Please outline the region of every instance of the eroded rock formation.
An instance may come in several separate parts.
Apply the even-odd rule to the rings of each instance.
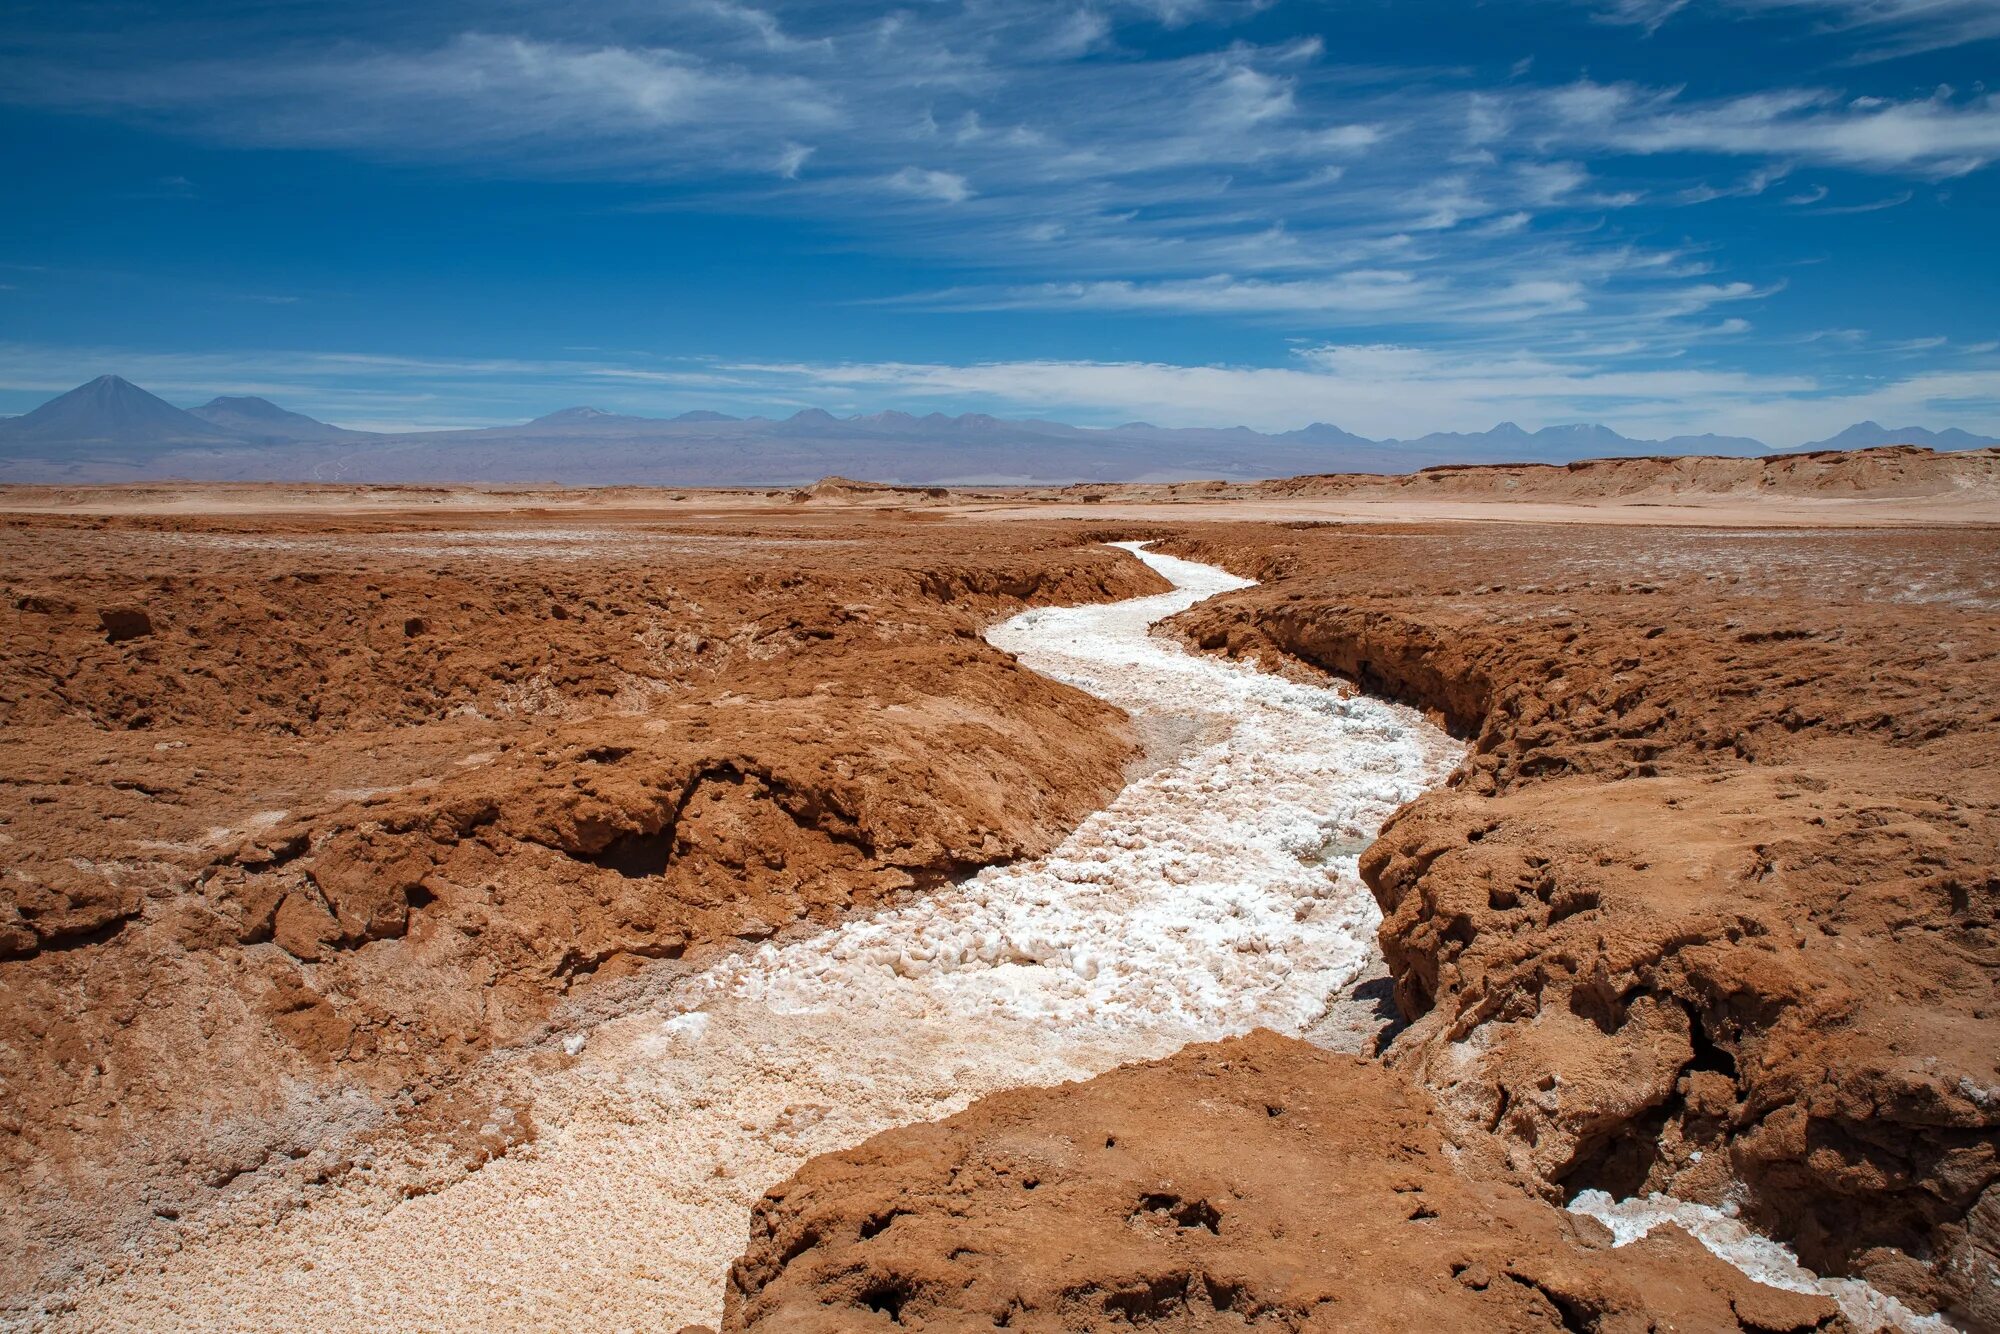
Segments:
[[[1668,504],[1719,496],[1866,499],[1957,495],[2000,491],[2000,450],[1990,448],[1942,452],[1912,444],[1855,450],[1817,450],[1744,458],[1693,455],[1590,459],[1564,464],[1446,465],[1394,476],[1352,473],[1288,478],[1257,484],[1263,493],[1306,497],[1377,491],[1410,499],[1434,497],[1578,501],[1649,498]]]
[[[534,1134],[526,1109],[453,1104],[453,1078],[496,1046],[536,1039],[557,1009],[660,959],[700,960],[801,924],[824,923],[972,867],[1042,851],[1116,790],[1134,746],[1117,711],[1019,668],[978,639],[983,622],[1031,602],[1072,603],[1154,591],[1153,576],[1131,561],[1043,529],[954,537],[906,529],[675,533],[613,521],[590,529],[336,521],[19,521],[8,529],[0,634],[0,747],[10,799],[0,826],[0,1136],[9,1296],[125,1244],[169,1242],[178,1223],[270,1163],[311,1178],[349,1170],[352,1140],[398,1126],[445,1137],[476,1162]]]
[[[1546,1205],[1499,1170],[1461,1171],[1424,1093],[1382,1066],[1261,1031],[1244,1038],[1187,1048],[1167,1060],[1122,1068],[1084,1084],[996,1095],[941,1123],[901,1128],[815,1162],[765,1198],[752,1221],[750,1248],[731,1273],[724,1330],[832,1334],[871,1329],[1105,1331],[1152,1325],[1185,1330],[1808,1330],[1842,1328],[1831,1301],[1753,1284],[1671,1227],[1615,1251],[1601,1226]]]
[[[1457,783],[1406,807],[1362,861],[1386,918],[1380,937],[1409,1027],[1388,1057],[1437,1093],[1463,1142],[1492,1133],[1553,1198],[1591,1187],[1715,1200],[1740,1181],[1755,1219],[1820,1270],[1864,1275],[1886,1289],[1985,1325],[2000,1322],[1994,1256],[2000,1233],[2000,1026],[1994,1010],[2000,967],[2000,760],[1990,730],[2000,715],[2000,598],[1990,533],[1757,536],[1462,530],[1399,535],[1324,528],[1268,544],[1210,538],[1190,548],[1271,578],[1266,586],[1188,614],[1182,628],[1208,648],[1305,662],[1434,711],[1475,743]]]

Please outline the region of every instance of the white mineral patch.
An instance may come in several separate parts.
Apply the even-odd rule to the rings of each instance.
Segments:
[[[1570,1211],[1596,1219],[1613,1231],[1614,1245],[1622,1246],[1642,1238],[1655,1227],[1669,1223],[1679,1225],[1710,1252],[1754,1280],[1779,1289],[1803,1293],[1820,1293],[1832,1299],[1858,1331],[1896,1330],[1912,1334],[1950,1334],[1955,1327],[1938,1317],[1921,1315],[1863,1281],[1848,1279],[1823,1279],[1801,1265],[1788,1247],[1754,1232],[1729,1212],[1659,1194],[1616,1201],[1604,1190],[1581,1191],[1569,1204]]]
[[[1354,863],[1388,813],[1448,773],[1461,750],[1412,711],[1188,653],[1149,627],[1209,596],[1246,586],[1227,572],[1126,546],[1177,586],[1172,593],[1105,606],[1026,612],[988,635],[1031,667],[1127,708],[1144,732],[1189,742],[1043,858],[986,872],[906,907],[794,945],[766,947],[690,980],[664,1009],[634,1012],[562,1041],[576,1062],[533,1088],[538,1138],[442,1190],[384,1209],[370,1193],[332,1194],[259,1230],[190,1228],[181,1253],[86,1293],[56,1323],[90,1329],[663,1328],[718,1321],[725,1268],[743,1248],[754,1201],[806,1160],[895,1125],[946,1115],[997,1089],[1070,1080],[1259,1024],[1298,1032],[1365,966],[1378,916]],[[1786,1251],[1721,1213],[1661,1197],[1620,1202],[1586,1193],[1571,1206],[1608,1224],[1623,1244],[1671,1218],[1745,1273],[1779,1287],[1829,1293],[1862,1328],[1946,1329],[1856,1282],[1817,1280]]]
[[[785,1012],[839,1008],[859,995],[900,1015],[978,1023],[1007,1018],[1115,1039],[1176,1042],[1240,1032],[1259,1024],[1294,1032],[1312,1022],[1366,961],[1379,916],[1354,871],[1357,855],[1389,813],[1439,780],[1458,757],[1458,749],[1411,711],[1191,654],[1146,632],[1151,623],[1246,582],[1212,568],[1142,551],[1140,556],[1179,586],[1173,593],[1106,606],[1031,611],[996,628],[988,638],[1039,671],[1113,700],[1129,711],[1199,718],[1215,724],[1219,739],[1136,782],[1049,856],[984,873],[905,908],[790,947],[770,947],[713,973],[704,984]]]
[[[1194,654],[1149,632],[1154,622],[1247,582],[1216,569],[1126,546],[1175,585],[1175,592],[1105,606],[1031,611],[994,628],[988,638],[1032,668],[1105,698],[1188,743],[1042,858],[988,871],[905,907],[793,945],[770,945],[688,981],[666,1009],[630,1014],[597,1026],[569,1069],[546,1076],[533,1095],[539,1138],[446,1188],[387,1210],[335,1196],[248,1237],[221,1232],[150,1272],[87,1295],[74,1318],[95,1327],[355,1328],[392,1326],[658,1328],[718,1320],[726,1266],[744,1247],[753,1202],[808,1158],[906,1122],[941,1117],[996,1089],[1069,1080],[1261,1024],[1296,1033],[1366,966],[1379,917],[1354,863],[1390,811],[1443,778],[1462,751],[1414,711]]]

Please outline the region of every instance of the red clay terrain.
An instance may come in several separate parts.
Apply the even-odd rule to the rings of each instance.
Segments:
[[[1990,532],[1758,536],[1461,530],[1397,535],[1322,529],[1267,542],[1204,535],[1186,546],[1270,578],[1266,586],[1188,614],[1183,630],[1208,648],[1297,659],[1434,711],[1474,743],[1453,785],[1405,807],[1362,860],[1383,913],[1382,941],[1407,1029],[1386,1059],[1435,1093],[1460,1136],[1498,1135],[1514,1166],[1562,1196],[1590,1187],[1719,1201],[1739,1182],[1751,1217],[1821,1271],[1862,1274],[1886,1289],[1993,1324],[2000,1229],[2000,1024],[1995,1023],[2000,869],[2000,539]]]
[[[1380,937],[1407,1027],[1375,1066],[1349,1066],[1269,1036],[1064,1088],[992,1099],[941,1125],[895,1132],[812,1167],[768,1197],[732,1286],[729,1329],[868,1328],[892,1305],[931,1328],[1116,1328],[1152,1320],[1187,1328],[1702,1328],[1834,1328],[1830,1310],[1675,1305],[1735,1300],[1727,1278],[1695,1269],[1680,1239],[1670,1267],[1599,1249],[1549,1206],[1588,1188],[1727,1202],[1822,1272],[1859,1275],[1921,1310],[1945,1310],[1969,1328],[2000,1328],[1995,1252],[2000,1242],[2000,938],[1993,919],[2000,882],[2000,536],[1991,531],[1772,534],[1451,525],[1418,529],[1312,525],[1293,531],[1233,526],[1168,533],[1168,548],[1266,581],[1183,614],[1176,626],[1197,647],[1340,676],[1430,711],[1474,746],[1455,779],[1395,816],[1361,863],[1386,917]],[[1485,1210],[1423,1218],[1363,1185],[1393,1164],[1424,1196],[1473,1188]],[[1377,1142],[1386,1103],[1457,1149],[1447,1165],[1423,1136]],[[1172,1200],[1195,1221],[1151,1228],[1143,1199]],[[1512,1257],[1527,1252],[1568,1276],[1553,1288]],[[1325,1108],[1309,1134],[1290,1139],[1299,1107]],[[1470,1293],[1453,1276],[1475,1264],[1489,1281]],[[1467,1249],[1477,1242],[1526,1246],[1497,1258]]]
[[[534,1137],[533,1105],[495,1102],[476,1072],[491,1052],[555,1050],[575,1008],[767,937],[813,930],[991,862],[1042,852],[1115,791],[1140,748],[1116,710],[1023,670],[979,640],[982,625],[1022,607],[1133,597],[1160,585],[1101,539],[1139,537],[1263,582],[1196,607],[1173,624],[1190,645],[1294,673],[1331,674],[1427,711],[1472,748],[1452,782],[1404,807],[1362,858],[1403,1027],[1376,1060],[1260,1033],[1054,1089],[1015,1091],[816,1160],[765,1198],[728,1286],[729,1330],[1192,1328],[1845,1329],[1830,1303],[1754,1284],[1672,1228],[1625,1247],[1559,1205],[1584,1189],[1727,1202],[1821,1273],[1851,1275],[1971,1328],[2000,1328],[2000,747],[2000,527],[1756,529],[1758,487],[1705,464],[1910,503],[1981,489],[1982,454],[1816,462],[1705,460],[1449,473],[1436,486],[1580,506],[1564,523],[1213,523],[1206,492],[1070,522],[980,522],[993,496],[911,494],[849,482],[727,506],[508,513],[494,492],[260,516],[241,488],[203,514],[8,519],[0,641],[0,1107],[8,1310],[58,1309],[65,1284],[176,1245],[182,1220],[229,1206],[249,1180],[353,1171],[348,1144],[433,1143],[464,1173]],[[1597,524],[1563,487],[1594,468],[1597,497],[1727,493],[1732,529]]]
[[[1041,851],[1117,789],[1134,747],[1116,710],[1018,668],[976,636],[985,621],[1029,603],[1070,603],[1152,592],[1154,576],[1119,554],[1037,528],[676,534],[634,524],[573,531],[547,526],[38,520],[8,524],[0,640],[0,769],[9,796],[0,820],[0,1154],[4,1154],[6,1295],[15,1299],[114,1249],[158,1240],[249,1172],[406,1122],[461,1139],[474,1162],[532,1134],[531,1113],[452,1104],[454,1076],[494,1047],[537,1039],[555,1007],[659,959],[695,965],[716,952],[884,903],[967,868]]]
[[[1256,484],[1263,493],[1292,496],[1324,495],[1363,491],[1417,497],[1585,500],[1648,498],[1677,502],[1705,496],[1882,499],[1992,494],[2000,488],[2000,448],[1940,452],[1919,446],[1901,445],[1862,450],[1822,450],[1749,458],[1694,456],[1594,459],[1565,464],[1474,465],[1434,467],[1403,475],[1335,474],[1284,479]]]
[[[888,1132],[849,1152],[820,1158],[763,1200],[752,1222],[750,1250],[731,1273],[724,1329],[822,1334],[868,1329],[1110,1331],[1152,1326],[1183,1330],[1812,1330],[1840,1328],[1832,1301],[1755,1284],[1670,1227],[1615,1251],[1603,1226],[1547,1207],[1509,1181],[1497,1162],[1468,1168],[1440,1133],[1428,1098],[1379,1064],[1260,1032],[1062,1088],[999,1094],[946,1121]]]

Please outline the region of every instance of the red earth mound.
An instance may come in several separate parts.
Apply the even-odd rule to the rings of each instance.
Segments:
[[[1993,1325],[2000,1239],[2000,930],[2000,755],[1990,743],[2000,707],[2000,542],[1993,533],[1790,535],[1464,528],[1400,534],[1325,528],[1265,541],[1230,532],[1182,544],[1270,582],[1187,614],[1180,628],[1203,647],[1310,664],[1429,709],[1473,740],[1473,755],[1449,788],[1422,797],[1392,820],[1361,865],[1386,917],[1380,938],[1409,1027],[1388,1058],[1436,1092],[1462,1140],[1499,1136],[1513,1164],[1560,1197],[1589,1187],[1717,1200],[1739,1182],[1753,1218],[1822,1271],[1860,1274],[1916,1303]]]
[[[1491,1165],[1469,1173],[1437,1129],[1429,1097],[1380,1065],[1261,1032],[1063,1087],[998,1094],[941,1123],[902,1128],[814,1162],[758,1205],[748,1251],[731,1273],[723,1330],[814,1334],[879,1329],[1001,1329],[1069,1334],[1150,1326],[1196,1331],[1689,1329],[1783,1331],[1841,1328],[1831,1301],[1756,1285],[1670,1227],[1615,1251],[1601,1225],[1555,1210]]]
[[[259,1165],[408,1121],[479,1139],[491,1108],[438,1113],[457,1073],[497,1045],[537,1040],[557,1006],[661,959],[699,960],[798,925],[827,922],[980,865],[1042,851],[1116,790],[1134,747],[1116,710],[1017,667],[978,638],[983,623],[1024,605],[1128,597],[1158,587],[1135,561],[1045,529],[974,535],[902,528],[677,533],[625,522],[580,529],[527,522],[447,527],[404,521],[16,521],[1,531],[0,745],[8,787],[0,900],[0,1134],[9,1297],[128,1242],[156,1241]],[[486,1153],[533,1132],[530,1117],[507,1117]]]

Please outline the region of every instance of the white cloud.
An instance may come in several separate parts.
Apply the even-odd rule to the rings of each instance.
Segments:
[[[1650,34],[1658,30],[1667,20],[1687,6],[1689,0],[1592,0],[1600,17],[1611,22],[1635,24],[1642,27]]]
[[[1914,191],[1904,190],[1888,196],[1870,201],[1848,205],[1829,205],[1808,210],[1814,216],[1839,216],[1874,212],[1898,207],[1911,201],[1914,197]]]
[[[971,197],[972,192],[966,178],[956,173],[908,166],[884,179],[884,184],[891,189],[909,195],[951,203],[960,203]]]
[[[1940,178],[1971,172],[2000,157],[2000,97],[1986,95],[1954,100],[1946,91],[1925,100],[1843,99],[1826,90],[1786,89],[1701,102],[1630,85],[1601,85],[1583,82],[1547,94],[1543,100],[1552,134],[1570,142],[1637,154],[1714,153],[1821,162],[1880,172],[1900,172]]]
[[[2000,9],[1989,0],[1714,0],[1723,9],[1753,15],[1793,11],[1819,16],[1826,31],[1849,35],[1865,43],[1854,58],[1863,61],[1886,59],[1954,46],[2000,36]],[[1688,7],[1688,0],[1581,0],[1608,21],[1638,24],[1651,32]]]
[[[1273,431],[1323,419],[1370,436],[1407,438],[1436,429],[1475,430],[1505,419],[1534,425],[1595,420],[1639,437],[1708,432],[1752,435],[1780,448],[1819,439],[1864,418],[1992,431],[2000,414],[2000,366],[1950,373],[1926,373],[1868,387],[1842,387],[1811,377],[1696,368],[1627,370],[1513,354],[1465,354],[1396,346],[1336,345],[1307,349],[1291,367],[1188,366],[1146,362],[1015,361],[958,366],[903,363],[748,367],[804,389],[961,402],[973,397],[1026,412],[1087,413],[1107,421],[1136,416],[1175,425],[1248,425]]]
[[[1262,6],[1213,0],[941,0],[897,9],[781,0],[659,0],[658,4],[485,8],[486,30],[456,30],[447,4],[353,41],[328,7],[275,7],[320,23],[280,40],[154,55],[145,33],[48,52],[20,42],[0,54],[0,99],[124,119],[223,144],[325,148],[476,173],[639,183],[651,196],[632,208],[708,206],[794,218],[908,263],[977,269],[965,286],[910,298],[937,307],[1096,310],[1253,321],[1304,337],[1568,347],[1631,344],[1665,362],[1717,333],[1717,304],[1750,313],[1777,288],[1692,231],[1718,220],[1683,212],[1664,225],[1640,208],[1731,197],[1757,201],[1796,228],[1800,212],[1894,206],[1906,181],[1958,174],[2000,157],[2000,102],[1988,94],[1863,99],[1824,88],[1767,88],[1747,96],[1699,96],[1666,84],[1530,84],[1528,65],[1483,86],[1476,71],[1343,66],[1340,40],[1260,40],[1229,28]],[[1872,192],[1836,180],[1834,196],[1769,191],[1794,165],[1895,177]],[[1915,22],[1920,0],[1829,0],[1816,14],[1858,22],[1870,3]],[[1636,22],[1672,7],[1635,0],[1619,7]],[[1683,154],[1742,159],[1724,172]]]
[[[771,50],[787,52],[810,48],[827,49],[829,45],[825,40],[803,42],[789,35],[775,16],[765,10],[733,0],[679,0],[696,15],[707,15],[746,29]]]
[[[775,166],[778,174],[787,179],[796,179],[814,151],[811,147],[797,144],[787,144],[779,152]]]
[[[1058,19],[1046,39],[1044,50],[1049,57],[1057,59],[1074,58],[1099,48],[1111,35],[1111,23],[1107,16],[1098,10],[1086,7],[1077,9]]]
[[[1645,151],[1688,149],[1742,153],[1789,153],[1836,163],[1877,169],[1917,167],[1935,175],[1957,175],[1976,169],[2000,153],[2000,102],[1988,97],[1960,107],[1932,101],[1798,115],[1765,107],[1764,99],[1748,98],[1713,108],[1668,115],[1615,140],[1622,145]]]
[[[433,49],[319,56],[296,62],[208,62],[137,72],[125,77],[84,79],[72,71],[53,71],[24,88],[34,100],[111,112],[184,117],[226,138],[264,145],[355,148],[398,158],[497,152],[563,174],[624,164],[666,168],[676,156],[699,155],[723,165],[746,162],[774,132],[824,128],[836,118],[833,103],[807,79],[779,71],[749,71],[660,47],[590,46],[468,31]]]
[[[1515,170],[1523,198],[1529,203],[1546,206],[1559,203],[1573,196],[1589,179],[1588,171],[1575,162],[1556,161],[1552,162],[1529,162],[1518,165]]]
[[[1121,7],[1140,13],[1170,28],[1181,27],[1197,20],[1213,20],[1226,21],[1250,16],[1270,7],[1277,0],[1117,0]]]
[[[1127,311],[1221,312],[1250,314],[1339,315],[1413,309],[1437,298],[1439,288],[1404,271],[1356,270],[1332,278],[1295,281],[1277,281],[1221,275],[1196,279],[1135,282],[1126,280],[1043,284],[995,289],[962,289],[923,297],[924,304],[953,309],[1085,309]]]
[[[322,352],[149,353],[117,348],[65,348],[0,344],[0,389],[53,394],[108,368],[184,404],[218,393],[255,393],[342,424],[414,429],[499,424],[580,402],[646,414],[710,405],[740,412],[847,401],[874,407],[980,409],[1104,424],[1140,417],[1167,425],[1239,425],[1279,431],[1323,419],[1373,437],[1413,437],[1434,430],[1478,430],[1504,419],[1530,426],[1595,420],[1641,438],[1707,431],[1751,435],[1781,447],[1827,436],[1861,419],[1992,432],[2000,422],[2000,363],[1991,347],[1963,347],[1960,369],[1848,381],[1707,367],[1630,367],[1621,360],[1636,347],[1605,344],[1563,358],[1522,352],[1345,342],[1308,345],[1278,367],[1041,359],[954,364],[930,362],[737,362],[689,358],[644,362],[388,356]],[[1717,336],[1742,335],[1740,321],[1727,320],[1705,332]]]

